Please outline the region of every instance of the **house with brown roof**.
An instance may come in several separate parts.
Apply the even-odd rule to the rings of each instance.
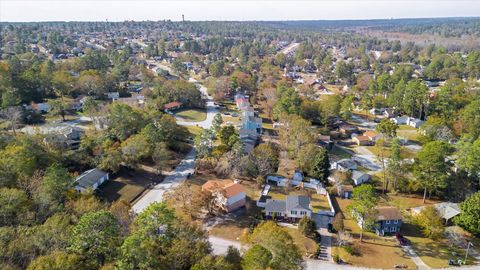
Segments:
[[[376,221],[374,227],[377,234],[382,236],[386,233],[396,233],[400,231],[402,223],[402,215],[400,211],[395,207],[387,206],[377,207]]]
[[[212,193],[214,200],[215,205],[222,210],[226,212],[231,212],[245,206],[246,200],[246,195],[244,187],[240,184],[230,180],[210,180],[202,185],[202,191]]]
[[[368,137],[370,141],[375,141],[380,138],[380,134],[375,131],[371,130],[364,132],[363,135],[364,136]]]
[[[357,145],[361,146],[365,146],[372,145],[373,143],[370,139],[370,138],[366,136],[360,135],[361,136],[357,136],[352,139]]]
[[[179,109],[182,107],[183,103],[177,101],[173,101],[173,102],[168,103],[163,106],[164,110],[169,111],[171,111]]]

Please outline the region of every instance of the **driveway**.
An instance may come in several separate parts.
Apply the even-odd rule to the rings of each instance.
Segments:
[[[140,213],[152,203],[157,202],[161,202],[163,199],[163,194],[167,191],[182,183],[186,179],[188,175],[194,173],[195,162],[196,152],[193,148],[185,157],[175,169],[160,183],[155,186],[151,189],[142,197],[137,201],[135,203],[132,208],[135,213]]]
[[[213,236],[209,236],[209,240],[212,246],[213,252],[216,255],[221,255],[226,253],[228,249],[229,246],[233,246],[239,250],[241,250],[241,246],[240,242],[236,241],[227,240],[222,238],[220,238]]]
[[[189,82],[194,83],[197,87],[197,88],[202,94],[206,101],[206,113],[207,115],[205,120],[200,122],[193,122],[183,121],[183,119],[176,117],[177,121],[177,124],[184,126],[197,126],[206,129],[210,128],[212,125],[215,114],[218,113],[218,106],[214,104],[213,97],[209,96],[207,90],[207,88],[199,83],[195,79],[191,78],[190,77]]]
[[[317,227],[318,234],[319,232],[321,236],[321,241],[320,245],[321,253],[319,257],[319,260],[314,260],[317,261],[330,262],[332,261],[331,250],[331,242],[332,240],[331,233],[328,232],[328,224],[331,223],[331,217],[324,215],[316,214],[312,214],[312,218],[315,222]]]

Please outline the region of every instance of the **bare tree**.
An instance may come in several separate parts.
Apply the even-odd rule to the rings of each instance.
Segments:
[[[2,119],[3,119],[8,122],[8,124],[15,136],[16,134],[16,130],[18,126],[22,123],[23,117],[23,110],[18,106],[13,106],[9,107],[5,108],[7,109],[2,110],[1,115]]]

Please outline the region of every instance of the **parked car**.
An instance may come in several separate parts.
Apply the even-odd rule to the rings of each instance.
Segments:
[[[327,229],[329,233],[333,233],[334,231],[332,223],[328,223],[327,228]]]
[[[237,113],[232,113],[231,116],[233,117],[237,117],[240,115]]]
[[[404,237],[399,233],[397,233],[396,236],[396,238],[401,246],[405,246],[409,244],[408,243],[405,237]]]

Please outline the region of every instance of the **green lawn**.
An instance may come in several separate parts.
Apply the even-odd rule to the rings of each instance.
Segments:
[[[317,246],[316,242],[313,240],[304,236],[298,229],[294,228],[284,228],[292,237],[294,241],[295,244],[299,249],[301,253],[304,257],[306,257],[311,254],[315,253]]]
[[[201,109],[183,109],[175,112],[175,115],[182,118],[186,121],[195,122],[200,122],[205,120],[206,118],[206,111]]]

